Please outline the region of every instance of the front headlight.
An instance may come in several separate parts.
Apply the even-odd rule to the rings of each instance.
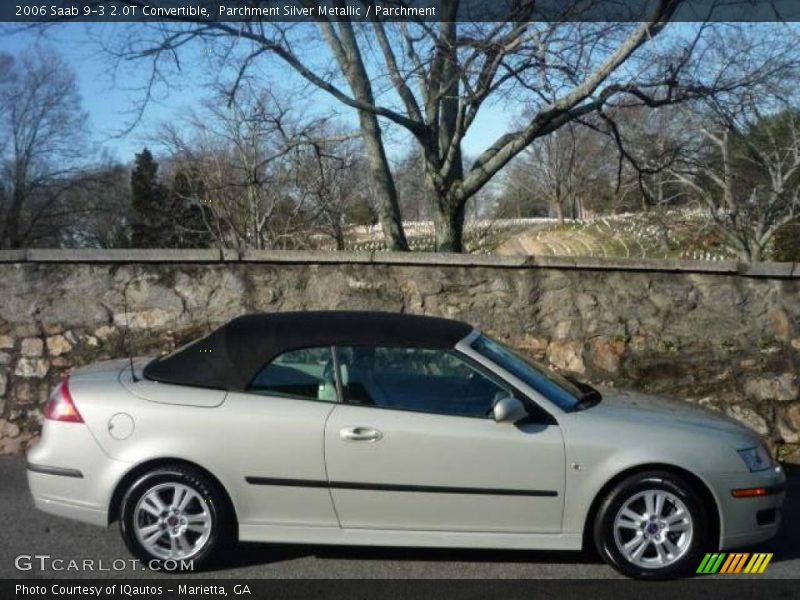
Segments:
[[[773,461],[769,452],[762,443],[757,446],[752,448],[742,449],[737,451],[743,461],[751,472],[766,470],[773,466]]]

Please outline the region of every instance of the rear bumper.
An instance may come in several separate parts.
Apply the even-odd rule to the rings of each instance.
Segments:
[[[754,473],[738,474],[721,474],[708,477],[716,495],[721,518],[720,535],[720,550],[729,550],[759,543],[770,539],[776,535],[781,525],[781,509],[785,496],[786,478],[781,466],[768,470]],[[731,495],[732,490],[763,487],[768,489],[768,495],[737,498]]]
[[[44,512],[101,526],[107,526],[110,502],[116,484],[130,467],[128,463],[113,459],[104,453],[85,424],[46,421],[40,441],[27,454],[28,467],[27,472],[28,485],[36,507]]]
[[[27,473],[29,486],[36,508],[51,514],[100,526],[106,526],[108,522],[108,511],[97,504],[80,500],[80,478],[69,478],[33,471],[29,469]]]

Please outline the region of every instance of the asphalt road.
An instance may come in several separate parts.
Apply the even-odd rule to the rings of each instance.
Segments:
[[[426,579],[507,578],[605,579],[620,577],[593,555],[571,552],[450,550],[395,548],[335,547],[262,544],[242,544],[224,568],[203,574],[204,578],[400,578]],[[99,577],[152,578],[166,575],[140,568],[99,572],[38,570],[18,571],[15,567],[15,558],[20,555],[48,555],[65,560],[93,560],[96,566],[101,560],[108,569],[114,560],[131,558],[120,537],[116,526],[103,529],[47,515],[36,510],[29,495],[25,478],[24,459],[20,457],[1,457],[0,462],[0,579],[27,577]],[[750,551],[773,552],[774,558],[762,577],[785,578],[800,578],[800,467],[788,466],[789,491],[784,510],[784,524],[779,537]]]

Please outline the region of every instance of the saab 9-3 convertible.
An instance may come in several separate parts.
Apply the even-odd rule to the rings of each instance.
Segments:
[[[579,550],[590,544],[619,572],[637,578],[666,578],[696,569],[703,553],[736,548],[767,540],[778,531],[786,478],[755,432],[733,421],[690,405],[631,393],[605,394],[527,359],[465,323],[433,317],[367,312],[297,312],[241,316],[171,354],[156,359],[111,361],[79,369],[55,389],[46,408],[42,440],[28,452],[28,481],[38,509],[105,527],[118,520],[127,547],[146,563],[191,560],[196,570],[230,550],[236,540],[285,543],[467,548]]]

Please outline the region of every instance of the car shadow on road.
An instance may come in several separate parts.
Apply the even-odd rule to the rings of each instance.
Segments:
[[[222,568],[242,567],[281,562],[310,557],[325,560],[397,561],[414,562],[464,562],[487,563],[532,563],[537,562],[548,563],[577,564],[602,563],[599,557],[589,552],[489,550],[406,547],[325,546],[242,543],[235,556],[231,556],[227,562],[218,566]]]
[[[313,546],[294,544],[268,544],[242,543],[235,554],[217,568],[226,569],[275,563],[311,557],[323,560],[351,560],[374,561],[492,563],[529,563],[596,564],[602,562],[598,556],[589,552],[497,550],[478,550],[443,548],[386,547],[378,546]]]
[[[277,563],[311,557],[319,559],[342,560],[429,562],[523,563],[595,564],[603,562],[593,550],[586,550],[581,552],[498,550],[398,547],[332,546],[288,544],[242,543],[236,552],[217,568],[223,569]],[[783,520],[780,532],[774,539],[746,550],[753,552],[770,552],[774,554],[773,561],[777,562],[800,558],[800,465],[783,464],[787,478],[787,494],[782,511]]]

